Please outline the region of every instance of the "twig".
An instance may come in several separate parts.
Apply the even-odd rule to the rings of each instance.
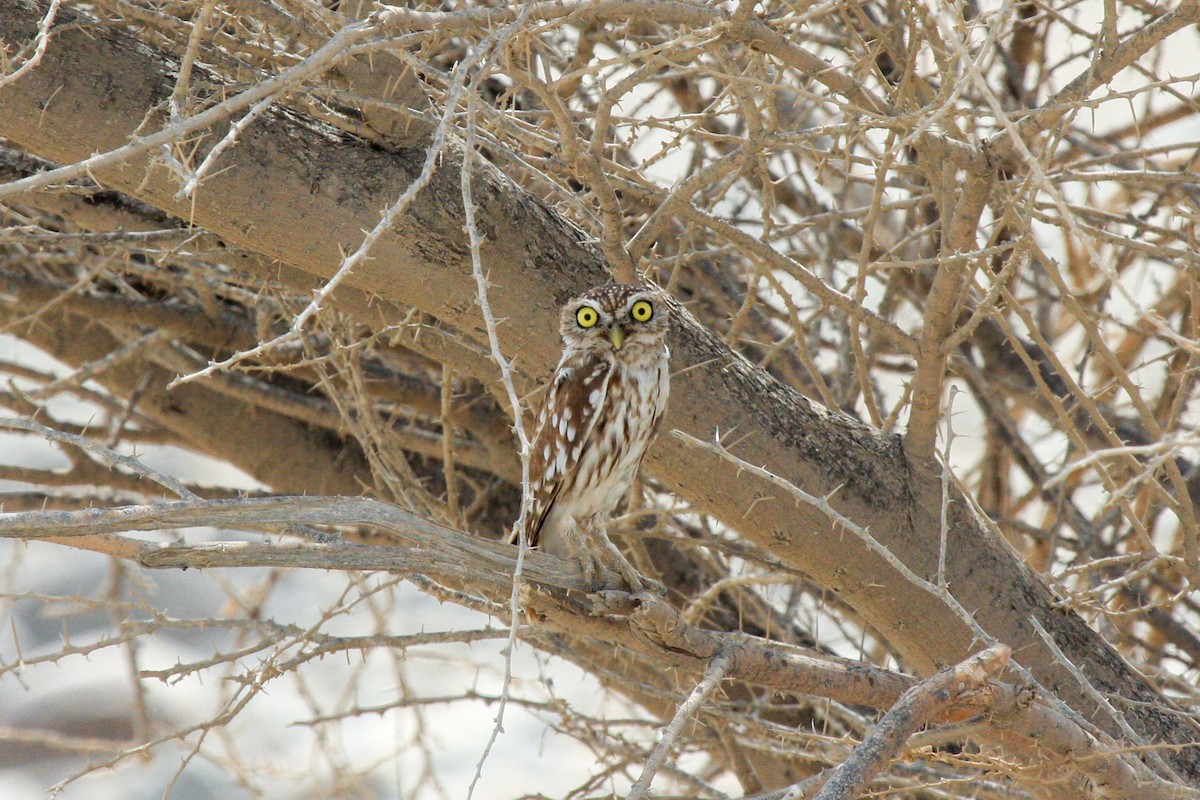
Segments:
[[[174,126],[179,124],[182,118],[182,112],[188,96],[189,84],[201,41],[206,31],[210,17],[216,5],[215,0],[204,0],[193,19],[187,43],[176,77],[174,88],[168,101],[169,117],[169,125]],[[162,160],[166,166],[180,177],[187,179],[191,171],[187,165],[179,160],[172,151],[173,141],[162,145]]]
[[[953,595],[947,587],[942,587],[919,576],[865,529],[840,513],[830,504],[828,498],[811,495],[793,484],[763,468],[751,464],[739,458],[720,445],[704,442],[680,430],[673,430],[672,435],[688,444],[706,451],[734,464],[739,468],[764,479],[824,514],[834,525],[848,531],[858,538],[873,552],[880,556],[909,582],[945,603],[979,640],[990,645],[996,643],[993,637],[987,633]]]
[[[265,112],[281,98],[279,93],[264,98],[251,107],[240,119],[233,123],[222,138],[204,157],[200,165],[188,175],[181,189],[175,195],[176,199],[183,200],[191,198],[202,181],[224,152],[235,143],[242,132],[248,128],[250,124]]]
[[[1030,623],[1057,660],[1074,678],[1082,690],[1099,706],[1105,709],[1109,715],[1120,727],[1122,732],[1127,738],[1127,742],[1142,749],[1162,772],[1183,785],[1184,781],[1168,763],[1147,746],[1147,742],[1129,725],[1124,714],[1119,712],[1092,684],[1078,667],[1066,657],[1057,643],[1035,616],[1030,616]]]
[[[300,82],[316,72],[334,65],[345,56],[350,45],[377,30],[374,26],[364,23],[354,23],[343,28],[323,46],[302,62],[200,113],[144,137],[135,137],[127,144],[107,152],[98,154],[66,166],[41,172],[23,179],[0,185],[0,199],[22,194],[56,184],[68,182],[118,164],[136,156],[208,127],[239,111]]]
[[[1080,470],[1086,469],[1101,461],[1112,458],[1135,456],[1173,456],[1174,452],[1182,448],[1193,448],[1200,447],[1200,439],[1193,436],[1179,436],[1145,445],[1132,445],[1094,450],[1086,456],[1067,463],[1054,475],[1048,478],[1043,485],[1044,489],[1054,488],[1067,481],[1072,475]]]
[[[31,420],[11,418],[0,418],[0,429],[23,431],[40,435],[47,439],[72,445],[92,455],[109,467],[121,466],[137,475],[145,477],[181,498],[194,499],[199,497],[176,479],[147,466],[136,458],[123,455],[85,437],[56,430]]]
[[[16,81],[39,64],[50,41],[50,29],[54,22],[61,4],[61,0],[52,0],[38,28],[34,53],[20,66],[10,73],[0,76],[0,89]]]
[[[658,731],[657,742],[640,775],[627,796],[626,800],[641,800],[645,797],[656,774],[688,719],[697,713],[708,697],[719,685],[726,674],[732,661],[731,655],[725,651],[720,651],[712,660],[703,678],[679,707],[669,724]]]
[[[491,355],[498,367],[511,409],[519,445],[522,501],[514,530],[522,530],[531,499],[529,468],[529,441],[524,428],[520,399],[515,387],[510,363],[502,351],[497,331],[497,323],[488,298],[487,281],[482,265],[481,240],[476,221],[472,189],[472,163],[475,157],[477,116],[475,112],[479,86],[495,54],[524,23],[532,8],[532,3],[526,3],[515,20],[508,25],[489,34],[464,61],[474,61],[486,54],[486,58],[471,80],[467,100],[467,127],[460,182],[465,215],[465,226],[469,240],[472,270],[481,314],[485,323]],[[504,673],[500,699],[491,733],[475,769],[467,794],[469,800],[482,776],[483,767],[501,730],[512,681],[512,657],[516,647],[517,631],[521,613],[521,585],[528,543],[518,535],[516,564],[512,574],[511,591],[509,599],[510,629],[504,656]]]
[[[956,666],[945,669],[909,690],[868,733],[847,759],[835,769],[814,800],[851,800],[858,797],[874,776],[882,770],[915,731],[966,695],[978,692],[988,679],[1008,663],[1011,651],[1006,645],[997,644],[973,656]],[[789,793],[784,800],[794,800]]]
[[[53,380],[35,390],[24,394],[28,399],[43,400],[70,388],[81,386],[85,382],[138,355],[143,350],[162,344],[170,339],[170,333],[157,328],[107,353],[100,358],[86,363],[69,373]]]
[[[956,435],[953,425],[953,409],[958,387],[953,387],[947,404],[944,446],[941,461],[941,494],[939,520],[939,542],[937,576],[937,585],[944,590],[949,590],[946,578],[946,559],[948,547],[949,524],[950,488],[952,484],[952,476],[950,468],[950,460]]]

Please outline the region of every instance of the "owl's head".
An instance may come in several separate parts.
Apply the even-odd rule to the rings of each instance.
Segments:
[[[596,287],[573,299],[563,307],[560,320],[560,332],[567,347],[600,353],[616,351],[628,356],[663,349],[668,326],[668,308],[661,293],[650,286],[612,283]]]

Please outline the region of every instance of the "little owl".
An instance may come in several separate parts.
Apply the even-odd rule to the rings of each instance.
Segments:
[[[529,460],[531,497],[523,530],[513,532],[547,553],[581,561],[585,582],[595,587],[600,567],[617,570],[635,592],[643,588],[635,571],[606,538],[603,523],[627,492],[663,416],[669,393],[668,311],[662,295],[648,286],[609,284],[592,289],[567,303],[561,311],[560,331],[565,347],[539,412]]]

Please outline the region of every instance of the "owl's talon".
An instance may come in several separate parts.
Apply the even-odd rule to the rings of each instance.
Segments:
[[[636,569],[606,535],[604,522],[598,515],[586,521],[581,528],[581,533],[588,539],[590,551],[595,554],[598,562],[603,558],[603,566],[618,575],[625,583],[632,595],[644,591],[643,579]]]
[[[631,594],[637,594],[641,593],[645,590],[642,578],[636,570],[627,560],[622,557],[617,565],[619,573],[629,588]]]
[[[660,597],[665,597],[668,591],[666,585],[659,581],[645,576],[641,576],[642,591],[634,594],[639,594],[643,593]]]
[[[604,588],[605,583],[603,566],[593,554],[585,553],[578,556],[576,560],[580,567],[582,580],[587,592],[594,592]]]
[[[635,596],[624,591],[610,590],[606,590],[589,594],[588,598],[592,604],[588,612],[593,616],[603,616],[607,615],[628,616],[638,610],[639,604]]]

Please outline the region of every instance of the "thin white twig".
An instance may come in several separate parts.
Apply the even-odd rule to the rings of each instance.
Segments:
[[[198,371],[177,377],[166,385],[170,390],[181,384],[195,380],[227,369],[235,364],[258,355],[289,344],[299,341],[300,337],[297,332],[290,330],[266,342],[261,343],[252,348],[238,352],[223,360],[216,362],[210,361],[206,367]]]
[[[1144,736],[1140,735],[1129,725],[1124,714],[1115,708],[1103,694],[1099,692],[1078,666],[1070,661],[1054,639],[1034,615],[1030,615],[1029,619],[1034,629],[1058,662],[1073,676],[1080,687],[1095,703],[1106,710],[1111,719],[1118,725],[1127,738],[1127,742],[1144,749],[1146,756],[1153,760],[1162,773],[1181,785],[1185,784],[1184,780],[1161,756],[1148,746]]]
[[[37,173],[23,179],[0,185],[0,199],[71,181],[115,165],[196,131],[206,128],[241,110],[297,84],[311,75],[336,63],[346,56],[351,45],[360,39],[378,31],[376,26],[363,22],[345,26],[324,45],[303,61],[274,77],[263,81],[241,93],[192,117],[180,121],[177,125],[169,124],[157,132],[148,136],[135,136],[123,146],[59,168]]]
[[[942,457],[942,474],[941,501],[939,519],[939,543],[937,585],[943,590],[948,590],[945,572],[949,521],[948,523],[949,490],[951,478],[950,461],[950,456],[954,440],[956,436],[953,426],[953,410],[954,400],[958,391],[957,387],[951,386],[947,401],[946,422],[946,437]]]
[[[0,88],[14,82],[36,66],[41,60],[47,48],[50,37],[50,28],[53,24],[61,4],[61,0],[52,0],[47,11],[39,25],[34,53],[19,67],[7,75],[0,76]]]
[[[69,444],[94,456],[103,464],[111,468],[121,466],[138,475],[145,477],[183,499],[193,500],[200,499],[197,495],[176,479],[147,466],[136,458],[124,455],[85,437],[57,430],[28,419],[12,418],[0,419],[0,429],[23,431],[42,436],[49,440]]]
[[[491,356],[499,368],[514,420],[514,427],[519,443],[522,501],[515,529],[521,530],[528,511],[530,497],[528,439],[523,425],[520,397],[515,387],[510,362],[502,352],[497,331],[497,323],[488,298],[487,279],[482,266],[481,241],[475,218],[471,179],[471,169],[475,156],[476,122],[475,104],[480,83],[493,56],[527,19],[534,4],[527,2],[513,23],[491,33],[472,52],[463,64],[488,54],[471,80],[467,99],[466,118],[467,124],[461,173],[461,190],[465,216],[465,225],[469,240],[473,275],[476,283],[478,301],[487,332]],[[504,653],[504,677],[494,725],[469,785],[467,799],[471,800],[475,789],[481,779],[483,768],[495,742],[502,731],[504,715],[510,695],[512,676],[512,657],[515,649],[521,613],[520,591],[524,561],[528,546],[523,537],[518,537],[518,551],[510,597],[510,630]],[[456,90],[447,104],[447,114],[457,104]]]
[[[732,664],[732,653],[723,649],[714,657],[701,681],[697,684],[683,704],[679,706],[669,724],[658,732],[658,740],[653,751],[645,763],[641,774],[627,795],[626,800],[641,800],[645,797],[658,770],[665,759],[687,720],[697,712],[720,683]]]
[[[1069,463],[1063,467],[1059,472],[1044,483],[1043,488],[1047,489],[1052,488],[1064,482],[1074,473],[1106,459],[1122,456],[1156,455],[1169,454],[1180,448],[1200,446],[1200,438],[1186,436],[1167,439],[1147,445],[1133,445],[1116,448],[1109,448],[1093,451],[1085,457]]]
[[[188,86],[199,49],[201,39],[207,29],[210,16],[215,7],[215,0],[206,0],[193,18],[192,27],[168,105],[169,111],[169,125],[174,126],[182,121],[182,110],[188,97]],[[161,156],[165,166],[181,178],[195,177],[190,168],[174,155],[171,141],[161,145],[162,152]]]
[[[276,94],[262,99],[249,110],[243,117],[233,124],[222,139],[207,153],[199,166],[189,176],[182,187],[175,195],[176,199],[183,200],[191,198],[201,181],[210,170],[224,151],[234,144],[242,132],[258,117],[278,101],[280,95]]]
[[[37,389],[23,394],[27,398],[33,400],[43,400],[69,388],[81,386],[87,381],[128,360],[147,348],[152,347],[169,340],[171,333],[160,328],[152,331],[107,353],[100,358],[88,362],[71,372],[55,379]]]

